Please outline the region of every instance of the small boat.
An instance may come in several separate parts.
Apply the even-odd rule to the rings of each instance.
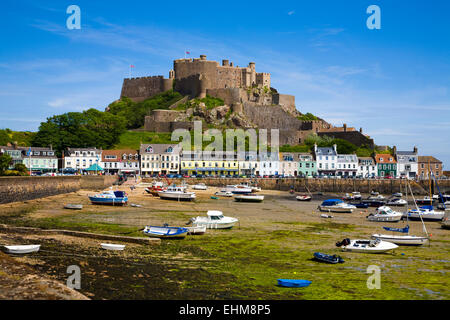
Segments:
[[[333,216],[326,214],[321,214],[320,217],[323,218],[333,218]]]
[[[368,197],[368,200],[374,200],[381,201],[385,200],[385,197],[383,195],[377,194],[376,195],[372,195]]]
[[[223,190],[216,192],[215,193],[216,196],[228,197],[232,197],[233,195],[233,193],[229,191]]]
[[[330,255],[318,252],[315,252],[314,254],[314,258],[319,261],[333,264],[342,263],[346,262],[340,256],[334,255]]]
[[[123,205],[127,204],[128,200],[128,199],[127,195],[125,191],[117,191],[109,190],[95,195],[89,196],[89,200],[90,200],[92,204],[111,205]]]
[[[368,199],[361,200],[361,203],[366,204],[370,207],[379,207],[385,205],[385,201],[381,200],[369,199]]]
[[[399,245],[402,245],[417,246],[425,244],[429,241],[427,237],[410,235],[394,235],[378,234],[374,234],[370,237],[373,239],[378,239],[389,242]],[[408,225],[407,227],[395,230],[395,228],[390,228],[384,227],[385,230],[390,231],[394,231],[408,233],[409,227]]]
[[[7,253],[16,254],[25,254],[29,253],[38,252],[40,248],[40,245],[14,245],[12,246],[4,246],[4,249],[5,247]]]
[[[391,206],[403,206],[407,205],[407,201],[403,199],[399,198],[395,198],[387,200],[386,205]]]
[[[426,205],[430,206],[433,205],[433,199],[429,199],[431,198],[428,196],[426,196],[421,199],[415,199],[415,200],[418,205]]]
[[[125,245],[114,244],[106,243],[101,243],[101,247],[106,250],[115,250],[119,251],[124,250],[125,246]]]
[[[253,192],[251,188],[240,185],[228,185],[225,187],[225,191],[231,192],[234,194],[248,194]]]
[[[398,192],[393,194],[392,193],[392,197],[395,197],[400,198],[404,195],[400,192]]]
[[[450,219],[448,217],[448,213],[447,211],[442,221],[441,226],[444,229],[450,229]]]
[[[79,210],[83,209],[83,205],[81,204],[67,204],[63,207],[66,209]]]
[[[151,237],[164,238],[185,238],[188,232],[188,229],[183,227],[153,226],[146,226],[143,231],[145,234]]]
[[[197,190],[207,190],[207,186],[203,183],[199,183],[195,185],[192,188],[192,189]]]
[[[143,206],[141,205],[132,203],[131,206],[132,207],[138,207],[139,208]]]
[[[304,280],[286,279],[277,279],[278,283],[279,286],[288,287],[293,287],[297,288],[302,287],[308,287],[311,283],[312,282],[308,280]]]
[[[330,199],[323,201],[321,205],[317,206],[320,211],[328,212],[347,213],[352,213],[355,208],[356,210],[356,207],[352,205],[346,204],[343,200],[339,199]]]
[[[299,201],[311,201],[312,199],[313,198],[309,195],[298,195],[297,197],[296,195],[296,200]]]
[[[360,192],[352,192],[351,194],[347,193],[345,195],[343,198],[343,200],[351,201],[354,200],[361,200],[362,196],[361,196]]]
[[[199,216],[195,218],[191,219],[190,223],[192,222],[193,226],[205,226],[209,229],[225,229],[232,228],[239,220],[235,218],[223,216],[223,214],[221,211],[213,210],[209,210],[206,217],[202,216]]]
[[[357,208],[366,209],[370,206],[369,205],[368,203],[356,202],[350,202],[347,204],[355,206]]]
[[[152,187],[145,188],[145,191],[148,193],[153,195],[154,196],[158,196],[158,192],[166,190],[165,189],[163,183],[160,181],[154,181],[151,186]]]
[[[400,212],[393,211],[390,207],[386,206],[382,206],[377,208],[375,213],[372,213],[367,216],[367,220],[371,221],[380,222],[397,222],[401,220],[403,216],[404,215]]]
[[[364,240],[351,240],[347,238],[342,241],[336,243],[336,247],[342,247],[343,251],[355,252],[366,253],[382,253],[398,248],[396,244],[378,239]]]
[[[254,192],[258,192],[261,191],[261,188],[257,186],[249,185],[249,183],[245,182],[238,184],[237,186],[236,184],[236,188],[247,189],[251,189],[253,193]]]
[[[158,192],[158,196],[162,199],[174,200],[185,201],[190,201],[195,200],[196,196],[197,195],[193,192],[188,192],[186,191],[186,187],[172,185],[174,186],[169,186],[166,190],[160,191]]]
[[[407,218],[410,220],[437,221],[441,221],[444,217],[445,213],[445,211],[435,211],[432,206],[423,206],[416,209],[411,209],[407,212],[403,213],[403,217]]]
[[[216,196],[212,196],[209,198],[216,200],[218,200],[220,198]]]
[[[240,194],[242,195],[237,195],[234,197],[235,201],[246,202],[261,202],[264,200],[264,196],[263,195],[249,194]]]
[[[201,225],[203,226],[186,227],[184,228],[188,229],[188,234],[191,235],[201,235],[205,233],[206,231],[206,225]]]

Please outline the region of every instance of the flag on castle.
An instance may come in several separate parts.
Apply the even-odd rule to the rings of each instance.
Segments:
[[[190,54],[190,52],[188,51],[186,51],[186,54]]]
[[[130,65],[130,68],[134,68],[135,66],[134,65]]]

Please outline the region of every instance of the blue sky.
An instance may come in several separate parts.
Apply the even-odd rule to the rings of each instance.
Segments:
[[[132,76],[161,75],[167,77],[173,60],[184,57],[184,50],[191,51],[190,58],[205,54],[211,60],[229,59],[239,66],[245,66],[254,60],[258,72],[271,72],[272,85],[280,92],[295,95],[297,108],[302,112],[311,112],[336,125],[360,127],[380,145],[396,145],[399,150],[411,150],[415,144],[422,155],[433,155],[442,160],[447,168],[450,163],[450,30],[448,23],[450,1],[397,1],[354,0],[342,1],[211,1],[207,2],[167,1],[17,1],[2,1],[0,25],[1,46],[0,53],[0,128],[35,131],[46,117],[70,111],[79,111],[92,107],[102,110],[111,102],[119,98],[123,78],[129,76],[129,64],[135,65]],[[66,25],[66,9],[71,3],[81,7],[81,30],[67,30]],[[381,30],[369,30],[366,26],[367,6],[377,4],[381,10]]]

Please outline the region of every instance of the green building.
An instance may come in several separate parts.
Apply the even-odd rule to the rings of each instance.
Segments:
[[[315,160],[312,154],[308,153],[299,153],[297,154],[298,162],[298,175],[306,177],[313,176],[317,175],[317,165]]]

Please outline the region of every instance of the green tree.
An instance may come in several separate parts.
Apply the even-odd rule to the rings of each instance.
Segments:
[[[8,169],[12,162],[12,160],[11,156],[7,154],[4,154],[0,156],[0,175],[4,175],[5,171]]]
[[[19,175],[24,176],[29,174],[29,170],[28,169],[25,165],[21,163],[16,163],[14,167],[14,171],[17,171]]]

